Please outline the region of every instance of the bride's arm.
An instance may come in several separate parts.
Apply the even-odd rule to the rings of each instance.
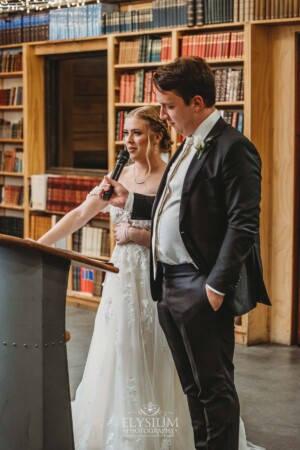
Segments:
[[[115,238],[118,245],[121,245],[129,242],[133,242],[146,247],[150,248],[151,234],[151,230],[135,227],[127,223],[122,222],[115,226],[114,231]]]
[[[93,195],[89,194],[85,201],[79,206],[68,213],[52,228],[37,241],[41,244],[51,246],[56,242],[64,237],[69,235],[73,233],[86,224],[90,220],[107,206],[108,202],[103,200],[100,195]]]

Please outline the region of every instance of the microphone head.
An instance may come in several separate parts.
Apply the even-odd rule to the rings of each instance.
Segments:
[[[128,161],[130,155],[129,154],[128,150],[125,148],[121,150],[118,155],[117,159],[126,162]]]

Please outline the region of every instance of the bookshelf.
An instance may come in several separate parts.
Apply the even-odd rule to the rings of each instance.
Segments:
[[[239,113],[243,119],[243,132],[250,137],[250,130],[249,111],[250,107],[249,78],[249,56],[251,36],[249,24],[234,23],[215,25],[206,25],[202,27],[149,30],[141,32],[110,34],[106,36],[101,36],[100,41],[93,39],[73,42],[63,41],[37,43],[31,47],[39,58],[56,52],[61,53],[70,53],[91,50],[98,48],[97,42],[101,42],[103,47],[107,45],[108,108],[108,171],[114,167],[116,155],[123,144],[121,131],[120,116],[130,109],[150,103],[155,103],[155,99],[149,95],[145,95],[144,85],[147,74],[163,64],[161,58],[162,42],[167,42],[168,46],[163,58],[165,62],[183,54],[184,41],[193,40],[194,46],[204,37],[209,36],[212,45],[218,41],[223,47],[227,45],[227,55],[217,53],[208,59],[214,71],[222,71],[227,75],[226,86],[228,82],[228,72],[237,72],[241,75],[239,79],[240,87],[236,85],[231,91],[240,91],[240,96],[233,97],[225,94],[224,98],[220,97],[217,106],[224,111],[224,115],[228,113],[235,114],[237,122]],[[91,297],[87,300],[87,294],[77,292],[73,289],[69,289],[68,294],[69,301],[79,305],[90,307],[98,301]],[[248,331],[248,325],[247,318],[243,317],[236,325],[237,342],[252,343],[247,339]],[[230,51],[230,45],[227,40],[232,37],[237,40],[238,35],[240,39],[239,52]],[[138,48],[138,56],[135,60],[131,51],[127,61],[126,50],[132,47]],[[172,130],[174,143],[173,152],[177,147],[180,139]],[[123,75],[130,75],[135,77],[135,81],[125,80]],[[265,335],[260,335],[255,338],[259,342],[267,339]],[[124,94],[131,90],[131,97],[126,98]],[[110,246],[112,249],[114,244],[111,232]],[[70,280],[69,286],[74,285],[74,280]],[[153,48],[157,53],[151,53]],[[155,59],[155,61],[150,61],[146,59]],[[74,270],[70,277],[74,277]],[[137,95],[139,90],[142,95]],[[190,48],[191,53],[195,52]]]
[[[154,96],[152,79],[153,73],[159,66],[171,60],[175,55],[173,46],[174,38],[172,31],[162,30],[145,34],[129,33],[123,33],[114,37],[109,36],[111,52],[111,75],[114,81],[114,88],[109,90],[109,102],[113,105],[111,109],[111,114],[114,114],[114,130],[115,128],[114,143],[110,149],[115,154],[122,144],[122,129],[126,112],[137,107],[151,103],[156,105]]]
[[[22,46],[10,46],[6,47],[0,46],[0,231],[11,234],[17,237],[23,237],[24,229],[24,213],[25,209],[24,200],[24,190],[25,180],[23,150],[24,141],[23,128],[23,97],[22,93],[23,85],[23,51]]]
[[[153,71],[163,63],[159,61],[119,60],[120,52],[125,43],[141,40],[145,36],[155,39],[169,37],[171,42],[171,59],[182,54],[183,48],[187,42],[206,36],[213,40],[225,33],[243,33],[244,43],[243,53],[235,55],[206,57],[214,71],[243,70],[243,99],[220,99],[216,105],[226,113],[243,114],[243,132],[259,149],[263,164],[263,182],[261,222],[262,250],[265,278],[273,305],[272,310],[259,306],[249,314],[236,321],[236,341],[246,344],[271,341],[286,344],[292,343],[293,295],[292,281],[293,251],[294,184],[294,165],[296,150],[294,142],[295,126],[295,113],[293,105],[287,103],[287,99],[294,99],[296,94],[294,75],[295,71],[295,36],[300,33],[300,17],[267,18],[267,9],[264,16],[254,16],[254,11],[244,9],[246,2],[238,1],[239,9],[233,13],[233,22],[205,23],[190,27],[184,26],[172,26],[121,33],[117,30],[101,36],[69,40],[45,41],[18,45],[22,50],[23,70],[0,74],[0,81],[21,77],[23,87],[23,104],[16,110],[0,106],[0,114],[19,114],[23,116],[24,138],[13,142],[8,138],[0,138],[0,148],[11,146],[22,146],[24,154],[24,170],[23,174],[0,173],[0,183],[9,176],[15,180],[20,179],[24,185],[24,197],[23,206],[17,206],[11,209],[4,205],[0,206],[0,221],[4,224],[6,214],[11,213],[24,221],[24,235],[29,235],[31,217],[36,215],[59,216],[59,211],[47,211],[43,213],[31,210],[29,206],[29,177],[33,174],[43,173],[45,169],[45,118],[44,89],[45,84],[44,65],[46,55],[62,54],[77,54],[83,52],[107,51],[107,107],[108,129],[107,147],[108,155],[108,171],[114,167],[116,154],[122,145],[121,133],[116,136],[117,114],[144,104],[144,101],[120,101],[120,84],[122,74]],[[80,293],[69,289],[69,298],[76,304],[87,307],[95,307],[99,298],[89,294]],[[144,7],[140,4],[121,6],[121,11],[139,10]],[[173,135],[175,151],[180,139]],[[260,0],[250,3],[256,7],[264,3]],[[104,228],[108,229],[110,223],[106,220]],[[7,45],[0,48],[11,48]],[[111,249],[114,244],[111,238]]]
[[[97,185],[101,182],[101,178],[97,177],[63,175],[40,174],[31,176],[31,205],[29,213],[30,219],[30,238],[37,240],[62,218],[64,214],[78,206],[85,200],[87,194]],[[110,256],[109,223],[109,213],[101,212],[85,226],[70,236],[57,242],[54,247],[75,251],[99,260],[108,261]],[[72,265],[68,283],[68,301],[80,306],[85,304],[89,307],[95,309],[98,305],[100,300],[104,278],[104,273],[93,269],[89,269]]]
[[[169,46],[167,54],[169,60],[178,56],[201,56],[206,58],[215,73],[217,96],[217,106],[226,120],[246,135],[251,138],[248,113],[250,109],[249,78],[249,56],[251,36],[249,24],[235,23],[210,27],[161,30],[159,34],[149,33],[147,37],[155,39],[167,37]],[[146,74],[163,64],[158,55],[156,63],[150,62],[143,56],[143,45],[147,48],[149,44],[149,39],[135,35],[123,33],[114,37],[109,36],[111,52],[110,72],[109,77],[111,81],[109,103],[113,106],[110,111],[110,118],[115,130],[115,136],[110,138],[110,153],[114,156],[122,144],[122,126],[126,112],[130,109],[150,103],[155,103],[155,98],[145,98]],[[265,326],[267,311],[256,310],[248,315],[237,319],[235,326],[237,343],[247,344],[268,340],[267,330]],[[252,342],[248,333],[249,323],[254,323],[257,319],[263,327],[256,326],[257,333],[253,338]],[[174,143],[173,153],[179,144],[180,137],[176,136],[172,130]],[[136,45],[138,55],[132,62],[132,48]],[[127,62],[124,47],[130,49]],[[148,50],[148,59],[151,59],[151,51]],[[143,57],[145,62],[138,62]],[[141,78],[136,83],[137,77]],[[143,95],[139,95],[142,89]],[[144,89],[140,88],[141,83]]]

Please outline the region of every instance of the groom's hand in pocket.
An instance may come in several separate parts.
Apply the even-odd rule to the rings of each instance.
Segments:
[[[224,299],[224,295],[219,294],[211,290],[208,286],[209,285],[205,285],[206,293],[209,301],[214,311],[216,311],[220,308],[222,304]]]

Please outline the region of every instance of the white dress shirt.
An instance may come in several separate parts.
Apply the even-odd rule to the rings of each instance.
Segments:
[[[169,171],[164,191],[161,197],[161,208],[159,204],[154,217],[152,245],[153,253],[159,261],[172,265],[187,263],[193,263],[191,258],[186,249],[182,240],[179,228],[179,221],[180,205],[184,181],[187,171],[196,151],[195,147],[190,144],[190,140],[199,137],[204,140],[220,117],[219,112],[216,110],[200,124],[191,136],[186,139],[185,145],[181,153],[172,165]]]
[[[152,247],[153,253],[154,274],[156,275],[157,261],[173,265],[188,263],[195,264],[186,249],[181,237],[179,226],[179,222],[180,206],[183,186],[186,174],[196,151],[193,145],[193,140],[198,137],[204,140],[207,136],[220,117],[220,113],[216,110],[200,124],[191,136],[187,137],[184,147],[181,153],[171,166],[168,175],[165,188],[157,208],[153,221]],[[225,295],[212,287],[207,286],[213,291],[221,295]]]

